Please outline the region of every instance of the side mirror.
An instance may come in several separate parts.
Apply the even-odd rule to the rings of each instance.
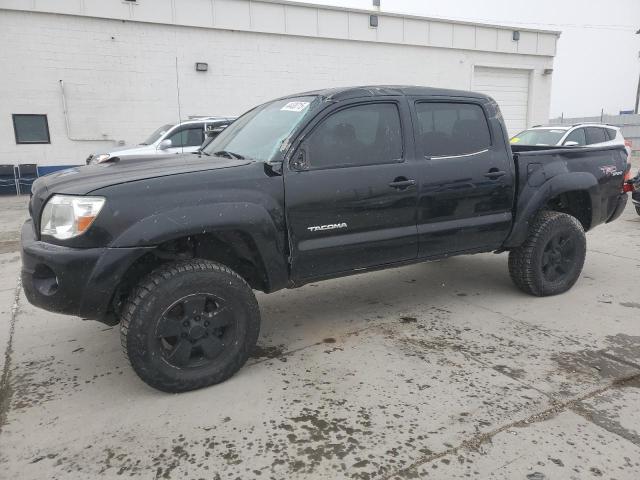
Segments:
[[[569,147],[574,146],[579,146],[579,143],[575,141],[567,141],[562,145],[565,146]]]
[[[166,139],[162,141],[161,141],[157,148],[159,150],[165,150],[172,147],[172,142],[170,139]]]

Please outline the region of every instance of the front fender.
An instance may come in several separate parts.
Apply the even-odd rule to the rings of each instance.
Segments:
[[[504,243],[504,247],[509,248],[520,246],[526,239],[530,224],[537,212],[541,209],[553,198],[563,193],[574,191],[587,191],[591,199],[592,219],[600,218],[600,204],[597,200],[598,181],[595,176],[587,172],[565,172],[557,175],[545,181],[542,177],[542,184],[538,186],[535,179],[536,175],[531,175],[528,179],[521,183],[522,189],[518,196],[514,223],[510,234]],[[538,175],[545,176],[542,168]]]
[[[234,202],[178,207],[147,216],[124,230],[112,243],[111,247],[126,247],[155,246],[171,240],[187,236],[228,231],[240,232],[250,237],[258,249],[259,256],[263,263],[269,284],[269,291],[284,287],[288,280],[288,269],[286,261],[284,219],[280,219],[277,208],[270,212],[264,207],[255,203],[241,202]]]

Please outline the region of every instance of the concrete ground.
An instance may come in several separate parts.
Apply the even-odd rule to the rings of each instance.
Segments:
[[[589,251],[581,279],[571,291],[558,297],[532,298],[515,289],[508,276],[506,255],[474,255],[341,279],[258,297],[264,320],[259,348],[248,364],[234,377],[223,384],[187,394],[169,395],[150,389],[134,375],[120,349],[118,329],[42,311],[28,305],[20,289],[17,230],[25,214],[25,199],[0,198],[0,332],[3,372],[0,388],[0,477],[25,479],[64,478],[227,479],[273,478],[336,479],[496,478],[529,480],[602,478],[640,479],[640,219],[631,206],[617,222],[597,228],[587,236]]]

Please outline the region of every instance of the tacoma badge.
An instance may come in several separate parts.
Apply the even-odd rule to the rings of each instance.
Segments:
[[[326,225],[316,226],[307,227],[308,230],[312,232],[330,230],[347,228],[347,224],[345,223],[339,223],[337,224],[330,224]]]

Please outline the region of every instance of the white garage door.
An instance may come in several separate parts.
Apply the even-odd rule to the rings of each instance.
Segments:
[[[529,90],[529,70],[524,70],[504,68],[482,67],[476,66],[474,72],[474,82],[473,90],[489,95],[495,99],[500,108],[510,135],[515,134],[527,128],[527,121]]]

